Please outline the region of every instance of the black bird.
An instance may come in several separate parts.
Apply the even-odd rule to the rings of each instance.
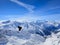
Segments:
[[[20,26],[18,26],[19,31],[21,31],[22,27]]]

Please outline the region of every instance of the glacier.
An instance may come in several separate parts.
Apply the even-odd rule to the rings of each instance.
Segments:
[[[7,20],[9,21],[0,21],[0,45],[60,45],[60,22],[58,22],[52,21],[54,22],[48,21],[44,21],[38,20],[29,22],[27,21],[23,22],[15,21]],[[20,32],[17,27],[20,26],[22,27],[22,29]]]

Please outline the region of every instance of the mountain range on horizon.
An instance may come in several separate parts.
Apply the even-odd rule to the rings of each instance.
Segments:
[[[39,42],[45,42],[46,39],[48,39],[49,36],[52,35],[52,33],[57,34],[60,32],[60,22],[49,22],[49,21],[41,21],[41,20],[31,21],[31,22],[18,22],[18,21],[10,21],[9,19],[8,21],[2,21],[0,22],[0,37],[2,39],[2,41],[0,40],[0,43],[4,44],[6,45],[10,43],[12,45],[14,44],[11,42],[13,40],[13,42],[17,41],[18,38],[20,40],[21,39],[21,41],[25,41],[26,40],[26,42],[21,44],[21,45],[25,45],[25,44],[27,45],[30,44],[31,45],[31,43],[28,42],[30,39],[31,41],[36,41],[36,42],[32,42],[35,45],[36,42],[37,42],[38,45]],[[21,26],[22,27],[22,30],[20,31],[18,30],[18,26]],[[12,39],[13,37],[14,39]],[[17,39],[15,39],[16,37]],[[18,44],[18,42],[16,42]],[[17,45],[14,43],[15,45]],[[2,38],[2,37],[4,37]],[[35,40],[35,39],[37,39]],[[14,40],[16,40],[14,41]],[[27,41],[28,40],[28,41]],[[20,43],[19,44],[20,44]],[[27,43],[28,43],[28,44]]]

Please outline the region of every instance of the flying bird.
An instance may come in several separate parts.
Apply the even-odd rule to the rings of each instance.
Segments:
[[[21,31],[22,27],[20,26],[18,26],[19,31]]]

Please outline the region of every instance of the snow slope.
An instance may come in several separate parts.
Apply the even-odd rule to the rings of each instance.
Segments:
[[[54,22],[44,21],[38,20],[30,22],[26,22],[28,21],[24,22],[13,21],[7,20],[9,21],[1,21],[0,24],[0,45],[60,45],[60,23],[58,22]],[[22,27],[22,30],[20,31],[19,32],[17,27],[20,26]]]

